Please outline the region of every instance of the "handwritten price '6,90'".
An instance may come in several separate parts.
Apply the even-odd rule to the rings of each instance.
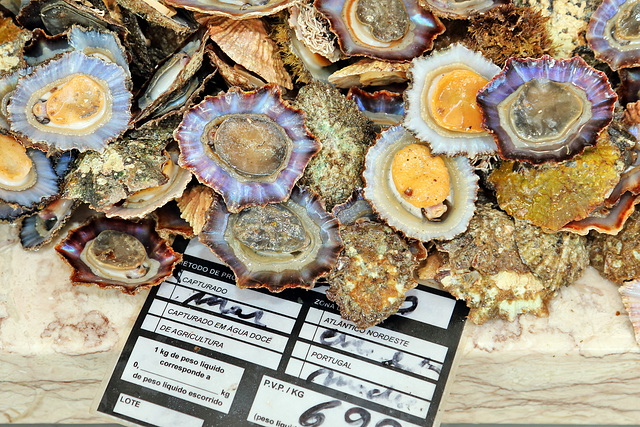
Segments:
[[[325,402],[313,406],[300,415],[298,422],[301,426],[308,427],[316,427],[320,426],[324,423],[326,416],[321,412],[324,410],[334,408],[341,405],[343,401],[337,400]],[[360,423],[358,427],[364,427],[368,426],[371,420],[371,413],[365,409],[360,407],[352,407],[345,412],[344,419],[347,423],[352,424]],[[386,418],[376,423],[374,427],[403,427],[400,423],[393,419]]]

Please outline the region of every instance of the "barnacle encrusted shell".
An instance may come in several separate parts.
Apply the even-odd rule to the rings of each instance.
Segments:
[[[336,89],[325,83],[313,82],[301,88],[293,105],[305,112],[305,124],[322,144],[322,149],[309,163],[300,182],[318,193],[325,203],[326,208],[330,210],[337,204],[345,202],[351,195],[354,189],[362,186],[361,172],[367,148],[372,144],[375,137],[374,124],[361,113],[353,102],[347,99]]]
[[[617,97],[604,74],[590,67],[579,56],[566,60],[557,60],[545,55],[540,59],[525,59],[513,58],[507,61],[504,69],[486,86],[478,93],[477,100],[484,113],[484,127],[493,133],[501,156],[506,159],[540,163],[548,161],[561,161],[571,158],[596,142],[598,133],[611,122]]]
[[[275,85],[268,85],[258,90],[246,93],[233,88],[218,97],[209,97],[186,113],[182,122],[173,134],[180,147],[179,164],[193,172],[200,182],[209,186],[222,195],[230,212],[237,212],[245,207],[285,201],[310,159],[320,148],[320,143],[307,131],[301,112],[285,104],[281,98],[279,87]]]
[[[154,222],[148,219],[137,222],[120,219],[94,217],[80,227],[70,231],[65,240],[59,243],[55,248],[72,269],[71,280],[74,284],[94,284],[106,288],[117,288],[125,293],[134,294],[138,291],[158,284],[171,275],[176,264],[181,260],[182,256],[174,251],[154,230]]]
[[[436,36],[444,32],[444,27],[440,20],[414,0],[315,0],[314,5],[330,22],[332,31],[337,34],[339,43],[343,52],[348,55],[360,55],[389,60],[408,60],[430,49]]]
[[[461,19],[468,18],[473,15],[479,14],[487,11],[502,4],[508,4],[512,0],[423,0],[429,8],[437,14],[446,18],[457,19]]]
[[[634,330],[636,340],[640,345],[640,281],[635,280],[626,283],[622,286],[619,289],[623,303],[628,314]]]
[[[399,125],[383,131],[375,143],[367,153],[363,177],[365,182],[364,197],[369,200],[377,214],[393,228],[402,232],[405,236],[423,241],[435,239],[450,239],[465,231],[475,209],[474,205],[478,188],[478,177],[471,167],[468,159],[463,156],[451,157],[441,156],[449,175],[450,187],[446,203],[451,206],[444,216],[434,221],[428,220],[423,214],[421,209],[407,203],[398,192],[391,178],[391,167],[395,154],[405,147],[420,142],[409,132]]]
[[[494,152],[497,148],[492,136],[481,128],[482,115],[475,98],[477,91],[487,83],[499,72],[500,68],[486,59],[478,52],[474,52],[457,43],[448,49],[433,53],[426,57],[419,57],[414,59],[409,70],[410,86],[405,92],[406,112],[404,123],[405,127],[410,130],[421,140],[429,144],[433,153],[452,155],[465,153],[472,157],[476,155]],[[440,84],[447,79],[451,82],[440,88]]]
[[[405,299],[405,292],[417,286],[415,271],[425,254],[416,254],[411,251],[410,244],[397,233],[384,224],[365,220],[340,226],[340,235],[344,244],[344,248],[339,257],[335,267],[327,278],[330,287],[326,292],[327,298],[339,306],[342,317],[355,323],[359,328],[363,329],[376,325],[397,312]]]
[[[101,152],[88,152],[81,155],[72,169],[66,177],[63,197],[82,201],[97,209],[105,209],[138,191],[166,183],[167,179],[162,170],[167,160],[166,155],[163,150],[168,141],[172,141],[172,133],[175,123],[166,128],[159,126],[152,130],[144,129],[133,131],[109,145]]]
[[[635,211],[627,220],[622,230],[616,235],[611,235],[596,233],[591,236],[589,247],[589,252],[591,264],[594,267],[605,277],[613,282],[620,283],[631,280],[640,280],[640,242],[637,235],[640,231],[640,211]]]
[[[137,191],[130,195],[125,199],[103,210],[107,217],[134,218],[141,218],[170,201],[181,196],[192,177],[191,172],[177,165],[178,157],[177,149],[165,153],[165,163],[162,168],[162,173],[166,175],[168,181],[158,186],[153,186]]]
[[[39,150],[25,147],[17,140],[13,136],[0,134],[0,174],[0,201],[27,209],[37,207],[45,204],[59,193],[58,177],[55,172],[52,160],[47,158],[46,154]]]
[[[588,43],[597,58],[608,63],[613,70],[623,68],[634,67],[640,65],[640,32],[638,26],[638,15],[640,11],[640,3],[636,0],[604,0],[591,16],[586,34]]]
[[[342,248],[342,243],[339,236],[337,219],[325,211],[319,199],[313,192],[295,186],[287,202],[247,208],[238,213],[229,213],[220,197],[216,197],[209,211],[208,219],[204,229],[197,237],[234,271],[238,288],[265,287],[274,292],[279,292],[286,288],[293,287],[312,288],[318,278],[327,274],[333,267]]]
[[[556,232],[567,223],[585,218],[594,209],[602,204],[616,185],[624,166],[621,160],[618,148],[610,142],[607,132],[603,132],[599,138],[600,142],[594,147],[587,148],[582,154],[564,162],[522,166],[519,162],[505,161],[489,175],[488,180],[494,187],[500,207],[515,218],[525,220],[550,232]]]
[[[38,145],[42,145],[51,150],[102,150],[109,141],[117,137],[127,129],[129,123],[131,94],[127,89],[127,78],[124,71],[120,66],[74,51],[35,69],[32,74],[20,79],[8,107],[11,129]]]
[[[496,316],[512,322],[518,314],[528,312],[540,316],[548,315],[546,305],[560,287],[570,284],[577,280],[588,265],[588,257],[585,245],[586,238],[570,233],[546,234],[541,229],[518,220],[514,220],[500,210],[492,208],[489,204],[480,204],[466,233],[450,241],[437,244],[439,250],[447,253],[448,259],[436,275],[436,279],[457,298],[465,300],[470,309],[469,319],[478,325]]]

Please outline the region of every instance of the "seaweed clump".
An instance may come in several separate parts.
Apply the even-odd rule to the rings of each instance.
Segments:
[[[539,10],[529,7],[517,7],[511,4],[494,8],[481,15],[470,19],[470,23],[467,30],[467,36],[463,42],[470,49],[482,52],[484,56],[501,66],[511,57],[528,57],[537,58],[546,54],[553,55],[554,51],[553,43],[548,31],[549,17],[543,15]]]

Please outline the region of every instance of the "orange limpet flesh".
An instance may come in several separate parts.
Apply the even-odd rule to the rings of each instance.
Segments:
[[[476,95],[489,81],[471,70],[458,69],[449,72],[441,76],[435,83],[433,88],[429,91],[430,95],[429,101],[431,114],[435,122],[440,126],[448,130],[453,131],[470,133],[483,132],[482,123],[482,113],[476,101]]]
[[[72,78],[53,93],[47,101],[46,106],[47,116],[51,122],[60,125],[68,124],[90,119],[97,115],[105,104],[105,98],[103,89],[96,81],[86,76],[78,75]]]
[[[441,156],[432,156],[428,147],[421,144],[410,144],[397,152],[394,157],[391,168],[392,179],[397,190],[404,200],[419,208],[424,208],[436,205],[443,202],[450,193],[450,182],[448,170]]]
[[[28,178],[32,168],[32,161],[26,152],[26,148],[11,136],[0,134],[0,151],[3,153],[0,157],[0,184],[8,185],[13,184],[20,185]]]

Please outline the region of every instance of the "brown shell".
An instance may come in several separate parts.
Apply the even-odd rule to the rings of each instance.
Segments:
[[[207,23],[210,37],[228,57],[238,64],[255,73],[270,83],[275,83],[288,89],[293,89],[291,77],[284,68],[284,64],[278,54],[277,45],[270,39],[263,22],[259,19],[237,20],[221,17],[212,17]]]
[[[207,220],[206,215],[214,200],[214,192],[211,188],[204,185],[198,184],[186,190],[181,197],[176,200],[181,213],[180,216],[192,226],[194,234],[197,235],[202,231]]]
[[[171,275],[176,264],[181,261],[182,255],[176,252],[155,232],[153,220],[147,219],[137,222],[113,218],[93,217],[79,227],[70,231],[66,238],[54,248],[72,268],[71,280],[74,284],[89,285],[93,284],[103,288],[116,288],[127,294],[134,294],[141,290],[146,289],[159,284]],[[157,274],[142,283],[129,284],[116,280],[99,276],[93,273],[79,256],[87,244],[105,230],[117,230],[134,236],[146,247],[147,257],[160,263]]]
[[[349,88],[355,86],[382,86],[394,83],[403,83],[408,81],[407,72],[411,64],[407,62],[389,61],[384,61],[372,59],[363,59],[337,71],[328,77],[328,81],[339,88]]]
[[[405,292],[417,286],[415,272],[424,253],[416,255],[411,250],[410,244],[399,234],[385,224],[369,221],[358,221],[348,225],[341,225],[340,234],[345,246],[339,257],[336,265],[327,279],[331,286],[326,292],[327,298],[339,305],[342,317],[355,323],[359,328],[364,329],[376,325],[397,312],[405,300]]]

